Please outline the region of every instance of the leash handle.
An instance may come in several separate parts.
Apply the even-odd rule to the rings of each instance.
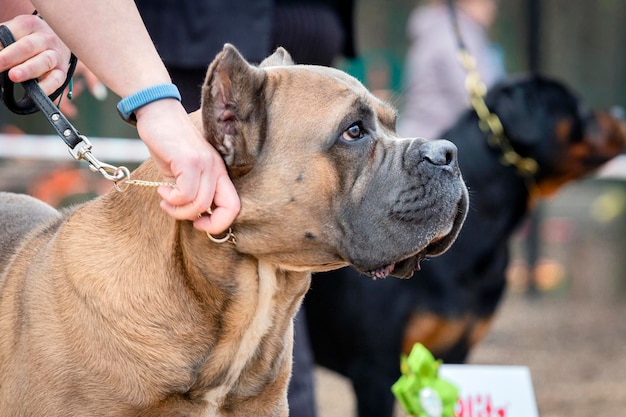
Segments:
[[[15,84],[9,79],[8,70],[2,73],[1,85],[2,99],[6,106],[13,112],[20,115],[31,114],[41,110],[60,136],[70,148],[72,153],[75,158],[79,151],[75,148],[82,142],[81,135],[57,108],[52,101],[54,96],[62,93],[69,81],[55,91],[50,97],[46,96],[36,80],[28,80],[21,83],[25,91],[25,95],[18,101],[15,100],[14,91]],[[0,40],[5,48],[16,41],[10,30],[4,25],[0,25]]]
[[[50,96],[46,95],[36,80],[32,79],[21,83],[25,91],[25,95],[17,102],[14,96],[14,83],[9,79],[8,70],[0,74],[0,97],[7,107],[13,112],[20,115],[31,114],[41,110],[46,118],[69,148],[70,154],[77,160],[85,159],[89,164],[89,168],[94,172],[100,172],[106,179],[116,182],[129,177],[129,170],[124,167],[116,167],[99,161],[91,152],[92,146],[88,139],[77,130],[59,110],[53,102],[65,89],[70,81],[77,63],[76,55],[72,54],[67,77],[63,85]],[[6,25],[0,25],[0,42],[6,47],[15,42],[15,38]]]
[[[31,114],[36,112],[40,109],[33,101],[29,91],[25,86],[26,93],[20,100],[15,99],[14,83],[9,79],[8,70],[0,74],[0,98],[11,112],[21,115]],[[63,92],[70,82],[75,70],[77,63],[77,58],[73,53],[70,58],[70,64],[68,69],[67,76],[63,84],[48,97],[52,101],[56,100]],[[16,41],[10,30],[4,25],[0,25],[0,42],[5,48]]]

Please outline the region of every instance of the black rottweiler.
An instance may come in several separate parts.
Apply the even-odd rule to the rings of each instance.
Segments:
[[[346,376],[352,381],[357,397],[359,416],[391,416],[394,402],[390,388],[400,375],[399,358],[401,352],[407,353],[414,343],[421,342],[437,357],[449,363],[463,362],[472,346],[484,337],[506,286],[505,273],[508,260],[508,241],[536,198],[553,192],[566,182],[584,176],[624,150],[626,139],[624,124],[604,112],[590,112],[568,88],[558,82],[538,76],[527,76],[508,80],[494,87],[486,98],[487,106],[501,119],[507,137],[519,154],[537,161],[539,169],[530,184],[511,167],[501,163],[502,152],[488,144],[486,134],[481,131],[476,114],[469,110],[442,136],[457,144],[460,168],[470,191],[470,208],[465,225],[456,242],[446,254],[421,264],[421,270],[410,280],[389,279],[374,281],[365,279],[353,270],[347,269],[316,275],[305,301],[308,328],[316,362]],[[296,350],[303,346],[295,341]]]

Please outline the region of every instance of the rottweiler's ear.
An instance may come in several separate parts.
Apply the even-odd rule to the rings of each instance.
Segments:
[[[258,132],[265,117],[265,98],[263,93],[266,76],[265,71],[249,64],[240,54],[234,46],[226,44],[221,52],[210,65],[202,90],[202,98],[201,109],[203,130],[206,138],[222,155],[232,178],[245,174],[251,169],[256,157],[257,143],[260,138]]]
[[[295,64],[290,54],[282,47],[278,47],[274,53],[270,56],[263,60],[259,66],[261,68],[273,66],[284,66],[295,65]]]

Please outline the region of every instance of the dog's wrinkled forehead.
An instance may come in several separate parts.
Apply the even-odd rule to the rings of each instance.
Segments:
[[[203,88],[201,121],[205,137],[219,151],[226,163],[232,178],[243,176],[256,165],[261,155],[304,155],[305,146],[311,156],[339,142],[346,130],[352,127],[352,135],[361,138],[365,132],[374,140],[393,135],[396,118],[395,110],[369,92],[357,79],[342,71],[328,67],[304,65],[295,65],[286,51],[280,48],[257,67],[250,64],[231,45],[227,45],[210,66]],[[278,147],[282,152],[271,152]]]
[[[326,116],[337,118],[339,114],[344,115],[338,119],[346,119],[344,123],[351,123],[356,118],[377,120],[384,128],[394,130],[398,112],[390,105],[372,94],[362,83],[352,76],[338,69],[326,67],[307,65],[296,65],[287,67],[273,67],[265,68],[268,74],[269,79],[273,80],[277,91],[273,93],[280,95],[280,100],[273,100],[288,106],[293,110],[296,105],[304,112],[299,113],[304,120],[307,115],[315,113],[323,117],[326,111],[334,114]],[[292,94],[296,84],[303,92],[296,95]]]

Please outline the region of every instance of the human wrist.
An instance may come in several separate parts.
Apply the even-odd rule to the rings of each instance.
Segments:
[[[136,114],[137,111],[150,104],[161,100],[174,99],[180,103],[181,97],[177,87],[174,84],[168,83],[156,84],[138,91],[124,98],[118,102],[117,107],[120,116],[126,121],[130,123],[135,123],[137,119]]]

